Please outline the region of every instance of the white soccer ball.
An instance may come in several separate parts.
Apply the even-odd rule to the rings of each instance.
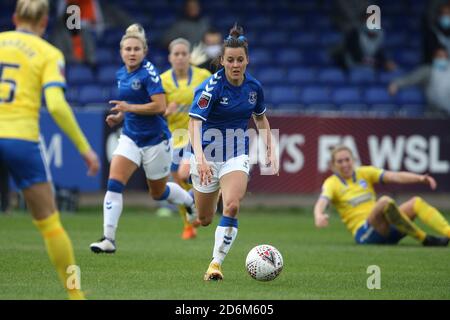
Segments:
[[[262,281],[270,281],[276,278],[281,272],[283,268],[283,259],[281,254],[275,247],[266,244],[262,244],[257,246],[250,250],[247,256],[246,261],[246,268],[251,277],[257,280]]]

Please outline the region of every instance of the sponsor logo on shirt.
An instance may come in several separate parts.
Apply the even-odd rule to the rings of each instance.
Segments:
[[[228,97],[222,97],[220,101],[220,104],[227,105],[228,105],[228,99],[229,101]]]

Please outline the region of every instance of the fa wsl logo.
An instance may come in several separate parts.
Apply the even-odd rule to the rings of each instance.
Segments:
[[[256,103],[257,97],[257,93],[253,91],[249,93],[249,97],[248,99],[249,103],[254,104]]]

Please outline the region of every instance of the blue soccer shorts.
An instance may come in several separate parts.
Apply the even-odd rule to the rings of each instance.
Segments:
[[[385,237],[379,233],[372,227],[366,219],[364,224],[357,231],[355,235],[355,239],[356,243],[361,244],[397,244],[405,235],[392,225],[390,227],[389,233],[387,237]]]
[[[0,138],[0,161],[5,163],[16,185],[20,189],[25,189],[37,183],[48,182],[52,180],[49,168],[46,161],[41,144],[36,142],[17,139],[10,139]]]

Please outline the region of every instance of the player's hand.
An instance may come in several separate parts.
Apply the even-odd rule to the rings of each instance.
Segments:
[[[435,190],[437,186],[437,183],[434,178],[426,174],[426,175],[421,176],[421,182],[425,184],[428,184],[432,190]]]
[[[213,172],[210,166],[206,161],[203,161],[197,164],[197,169],[200,179],[200,185],[205,185],[205,186],[212,182]]]
[[[175,113],[178,107],[178,104],[174,102],[170,102],[167,106],[166,110],[164,114],[164,116],[169,116],[171,114]]]
[[[89,150],[86,154],[82,155],[83,158],[86,163],[88,170],[87,175],[89,176],[93,176],[97,174],[99,170],[100,166],[100,163],[97,155],[93,150]]]
[[[111,104],[115,104],[115,105],[112,109],[111,107],[111,111],[118,111],[125,112],[130,111],[131,107],[130,104],[129,104],[125,101],[114,100],[110,100],[109,103]]]
[[[266,167],[271,167],[272,169],[272,174],[278,176],[279,174],[279,168],[278,159],[274,151],[270,148],[268,148],[266,154]]]
[[[115,114],[111,114],[107,116],[106,121],[109,127],[113,127],[120,124],[122,122],[124,117],[124,113],[123,112],[119,112]]]
[[[327,227],[329,223],[328,218],[329,220],[329,215],[327,214],[323,214],[319,215],[316,215],[315,218],[315,223],[316,227],[321,228]]]

